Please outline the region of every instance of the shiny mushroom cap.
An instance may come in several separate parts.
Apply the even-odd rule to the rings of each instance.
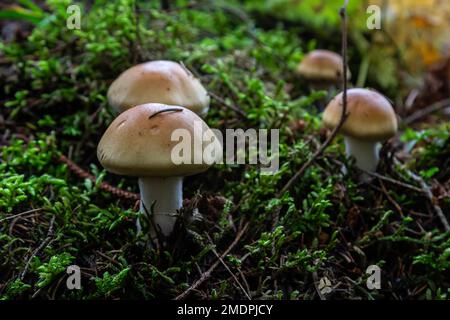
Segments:
[[[131,67],[122,73],[110,86],[107,95],[109,103],[116,112],[119,113],[137,105],[148,103],[163,103],[163,104],[184,106],[198,114],[205,114],[209,108],[210,98],[207,92],[198,79],[184,66],[176,62],[170,61],[159,60],[144,63]]]
[[[326,50],[314,50],[306,55],[300,63],[297,68],[297,73],[307,79],[321,81],[319,80],[334,82],[340,82],[343,68],[343,61],[342,57],[338,54],[334,52]],[[347,70],[347,78],[350,79],[350,72],[351,71]]]
[[[347,90],[347,110],[348,116],[340,130],[342,134],[358,139],[368,141],[383,141],[395,135],[398,126],[396,115],[390,102],[382,95],[378,92],[366,89],[355,88]],[[323,113],[323,121],[326,126],[332,129],[336,127],[340,120],[342,111],[343,93],[341,92],[334,98],[329,103]]]
[[[195,152],[202,153],[210,143],[214,143],[214,148],[221,148],[220,142],[215,137],[214,133],[200,117],[188,109],[181,107],[153,103],[149,103],[129,109],[120,114],[109,126],[100,140],[97,150],[97,157],[104,168],[113,173],[124,175],[143,177],[156,177],[185,176],[195,174],[206,170],[211,165],[204,161],[203,156],[197,153],[197,160],[200,156],[200,162],[195,163]],[[188,138],[191,156],[189,163],[176,164],[172,157],[172,149],[183,141]],[[172,133],[177,129],[184,129],[182,139],[178,136],[172,138]],[[194,146],[200,146],[197,150]]]

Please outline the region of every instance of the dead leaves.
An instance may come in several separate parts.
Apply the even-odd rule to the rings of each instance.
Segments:
[[[421,72],[437,62],[444,60],[449,56],[450,40],[448,36],[450,32],[450,4],[448,1],[436,0],[400,0],[398,1],[390,1],[387,5],[386,32],[392,37],[403,52],[406,63],[412,73],[416,74]]]

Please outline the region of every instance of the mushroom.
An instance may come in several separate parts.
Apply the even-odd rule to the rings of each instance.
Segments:
[[[379,161],[379,142],[385,141],[396,134],[398,125],[396,115],[390,102],[382,95],[378,92],[366,89],[355,88],[347,90],[347,110],[348,116],[340,130],[344,137],[347,155],[355,158],[357,167],[363,170],[371,172],[375,171]],[[335,128],[338,124],[341,118],[343,98],[342,92],[329,102],[323,113],[323,122],[325,126],[331,129]]]
[[[173,61],[157,60],[139,64],[128,69],[121,74],[110,86],[107,93],[108,101],[112,108],[118,113],[122,112],[137,105],[148,103],[161,103],[171,105],[177,105],[185,107],[201,115],[206,113],[209,107],[210,98],[207,92],[198,79],[183,65]]]
[[[211,148],[210,143],[214,143],[213,147],[221,149],[221,145],[213,132],[200,117],[188,109],[183,107],[152,103],[137,106],[121,113],[109,126],[100,140],[97,150],[97,156],[101,164],[106,170],[119,175],[137,176],[141,199],[140,214],[147,214],[153,209],[152,216],[153,226],[159,229],[164,236],[170,235],[176,221],[176,213],[182,206],[182,189],[183,177],[206,171],[213,161],[205,161],[203,153],[206,147]],[[179,143],[173,137],[173,132],[177,129],[183,130],[186,135],[182,137],[188,145],[190,154],[186,163],[178,163],[174,161],[173,150]],[[152,226],[150,235],[154,238],[156,231]]]
[[[310,81],[311,88],[317,90],[324,89],[326,90],[338,84],[341,80],[343,69],[343,60],[341,56],[334,52],[326,50],[315,50],[305,55],[305,56],[298,66],[296,71],[301,76]],[[347,80],[351,78],[349,69],[347,72]]]

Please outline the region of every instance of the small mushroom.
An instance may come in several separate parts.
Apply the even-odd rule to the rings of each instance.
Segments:
[[[348,117],[345,121],[340,130],[344,137],[347,155],[355,158],[357,167],[363,170],[371,172],[375,171],[379,161],[379,152],[380,142],[385,141],[396,134],[398,125],[396,115],[390,102],[382,95],[375,91],[357,88],[347,90],[347,109]],[[343,93],[340,93],[329,103],[323,113],[323,122],[325,126],[331,129],[335,128],[338,124],[341,118],[343,98]]]
[[[107,93],[108,101],[112,108],[118,113],[122,112],[137,105],[148,103],[158,103],[183,106],[201,115],[206,113],[209,107],[210,98],[207,92],[200,82],[185,66],[173,61],[157,60],[139,64],[128,69],[121,74],[110,86]]]
[[[317,90],[328,90],[332,87],[336,86],[342,79],[343,65],[343,60],[341,56],[334,52],[326,50],[315,50],[305,55],[305,56],[298,66],[296,71],[301,76],[308,80],[312,89]],[[347,69],[347,79],[350,80],[350,71]]]
[[[214,148],[221,148],[221,144],[215,137],[213,132],[200,117],[188,109],[181,107],[153,103],[149,103],[129,109],[120,114],[109,126],[100,140],[97,150],[97,156],[102,166],[107,170],[116,174],[138,177],[141,200],[140,214],[150,213],[153,208],[152,216],[153,224],[165,237],[171,234],[176,220],[177,212],[182,206],[182,189],[183,177],[206,171],[213,161],[205,161],[202,154],[211,142]],[[187,139],[190,150],[189,163],[177,163],[173,159],[172,151],[179,142],[171,136],[176,129],[180,129],[188,135],[182,139]],[[151,236],[155,236],[156,232],[153,228]]]

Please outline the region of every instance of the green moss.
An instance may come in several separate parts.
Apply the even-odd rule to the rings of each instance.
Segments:
[[[315,299],[314,273],[331,278],[334,284],[341,282],[343,289],[332,294],[337,298],[407,298],[412,289],[426,285],[428,290],[412,298],[445,297],[449,281],[444,275],[448,270],[449,234],[440,232],[441,225],[423,196],[395,184],[385,183],[390,200],[383,192],[379,180],[369,184],[360,184],[354,175],[344,175],[341,170],[342,163],[352,168],[352,162],[345,158],[341,138],[337,139],[313,164],[287,193],[277,199],[276,194],[324,140],[320,118],[313,104],[325,99],[325,92],[310,92],[306,84],[295,76],[294,70],[304,53],[317,43],[327,43],[330,36],[310,26],[313,37],[298,37],[299,27],[287,25],[259,26],[250,1],[243,8],[234,2],[215,5],[209,2],[200,2],[192,7],[179,0],[169,13],[160,10],[158,1],[135,4],[132,0],[96,1],[92,7],[83,10],[81,31],[65,29],[67,1],[48,1],[47,23],[37,24],[26,41],[1,45],[0,49],[12,70],[0,92],[6,102],[1,111],[3,117],[14,124],[9,130],[17,136],[8,139],[0,150],[0,296],[4,299],[40,297],[70,299],[117,298],[173,298],[185,290],[217,260],[213,248],[220,254],[231,244],[241,226],[248,221],[249,227],[234,249],[224,260],[234,273],[244,276],[255,298],[294,299]],[[207,197],[222,196],[227,198],[224,208],[217,209],[212,205],[201,207],[202,221],[185,221],[172,245],[166,248],[150,249],[135,228],[135,202],[118,198],[98,187],[104,180],[125,190],[137,192],[136,179],[112,176],[102,170],[95,156],[97,142],[114,117],[106,102],[106,90],[114,78],[128,66],[149,59],[181,60],[199,75],[208,90],[244,112],[243,117],[214,99],[206,121],[214,128],[280,128],[280,171],[273,175],[262,175],[256,166],[217,165],[201,175],[187,179],[185,195],[203,202]],[[449,157],[448,124],[421,132],[410,129],[405,132],[402,142],[412,147],[406,166],[430,182],[434,179],[444,185],[449,177],[448,166],[441,166]],[[230,273],[220,264],[196,297],[223,298],[244,298],[243,292],[230,283]],[[377,292],[365,290],[365,268],[377,263],[382,267],[384,280],[399,285]],[[81,291],[70,291],[65,286],[65,268],[71,263],[83,268]],[[95,175],[97,182],[81,179],[58,160],[61,154],[68,155],[80,166]],[[404,174],[394,172],[388,157],[384,157],[380,173],[413,185]],[[52,219],[55,226],[47,246],[32,255],[47,237]],[[304,122],[302,130],[294,131],[287,124],[300,117]],[[444,198],[440,203],[444,212],[449,212],[450,202]],[[311,25],[319,24],[328,19],[328,13]],[[29,258],[30,264],[24,278],[20,278]],[[402,208],[401,214],[393,201]]]

